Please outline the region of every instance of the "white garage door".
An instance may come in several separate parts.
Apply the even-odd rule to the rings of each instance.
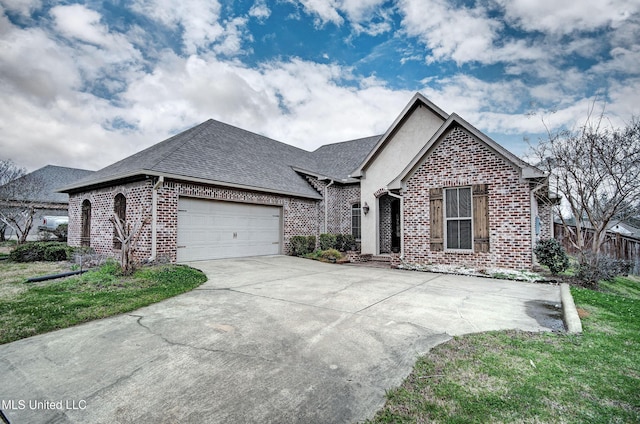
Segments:
[[[187,261],[277,254],[281,253],[281,208],[279,207],[186,198],[180,198],[178,208],[177,261]]]

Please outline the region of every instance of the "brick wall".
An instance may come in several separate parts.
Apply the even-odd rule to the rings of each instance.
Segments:
[[[217,187],[171,181],[165,181],[158,189],[157,218],[157,257],[163,257],[176,262],[178,199],[182,196],[280,206],[283,210],[284,255],[289,252],[291,235],[319,235],[319,202],[315,200]],[[113,250],[113,226],[108,220],[113,212],[115,195],[122,192],[127,200],[127,220],[134,220],[141,214],[150,218],[152,201],[152,181],[145,181],[78,194],[70,195],[69,210],[69,245],[80,246],[81,219],[81,205],[86,198],[92,203],[91,231],[91,246],[99,253],[114,256],[119,252]],[[151,222],[143,228],[135,258],[143,261],[151,256]]]
[[[351,208],[353,204],[360,202],[360,184],[344,184],[335,183],[329,186],[327,181],[319,181],[316,177],[307,176],[307,181],[324,197],[326,187],[327,199],[327,229],[324,228],[325,199],[319,201],[319,209],[318,216],[320,228],[320,232],[324,232],[338,234],[351,234]]]
[[[422,264],[437,263],[462,265],[476,268],[491,267],[502,267],[516,269],[529,269],[532,265],[530,199],[529,184],[520,179],[518,170],[491,151],[482,143],[460,127],[453,127],[433,150],[412,176],[407,181],[404,197],[404,262],[411,264]],[[474,184],[488,184],[490,250],[486,253],[475,252],[465,253],[430,250],[430,227],[429,188],[470,186]]]
[[[151,218],[151,195],[152,187],[150,181],[142,181],[76,194],[70,194],[69,199],[69,212],[68,245],[73,246],[80,246],[81,228],[81,213],[83,200],[88,200],[91,204],[91,247],[98,253],[113,257],[119,255],[119,250],[113,250],[114,232],[113,223],[109,221],[114,211],[114,197],[121,192],[126,198],[126,221],[134,222],[140,216]],[[149,258],[151,251],[151,227],[150,223],[142,228],[135,255],[137,259]]]

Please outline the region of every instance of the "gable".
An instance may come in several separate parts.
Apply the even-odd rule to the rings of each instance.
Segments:
[[[406,162],[402,159],[415,152],[433,135],[446,119],[448,115],[438,107],[418,92],[412,99],[377,143],[358,168],[351,176],[356,177],[363,177],[365,172],[375,163],[383,163],[382,167],[396,165],[401,162]]]
[[[499,182],[505,185],[520,185],[528,187],[528,183],[522,182],[520,170],[490,149],[476,137],[460,126],[454,126],[447,131],[422,157],[411,172],[402,180],[404,189],[411,187],[417,190],[428,181],[428,187],[445,187],[468,186],[476,184],[495,183]]]
[[[388,190],[401,189],[407,180],[443,140],[447,139],[456,128],[474,140],[474,145],[480,147],[494,156],[503,163],[511,167],[521,178],[526,179],[544,178],[545,174],[537,168],[530,165],[518,158],[500,145],[455,114],[452,114],[398,176],[388,184]],[[475,154],[472,150],[464,151],[461,144],[450,142],[449,148],[455,149],[456,154],[451,153],[449,159],[451,164],[455,164],[461,160],[473,162]],[[461,141],[464,137],[457,139]]]

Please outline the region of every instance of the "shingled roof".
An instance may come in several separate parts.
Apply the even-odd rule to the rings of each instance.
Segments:
[[[27,201],[31,202],[34,201],[46,203],[68,203],[68,195],[57,191],[62,186],[69,185],[94,173],[88,170],[51,165],[47,165],[32,172],[18,179],[8,183],[0,188],[4,192],[9,194],[11,198],[6,200]],[[37,188],[25,192],[24,187],[33,185],[31,183],[37,185]],[[28,186],[24,184],[25,179],[31,180]]]
[[[332,178],[346,180],[350,172],[358,166],[376,142],[378,137],[373,137],[324,146],[311,152],[211,119],[98,171],[86,178],[62,189],[63,192],[76,192],[95,186],[107,185],[112,181],[147,175],[162,175],[172,178],[299,196],[317,199],[322,197],[308,183],[298,170],[306,170]]]

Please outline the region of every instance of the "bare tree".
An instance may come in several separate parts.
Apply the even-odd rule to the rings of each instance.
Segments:
[[[0,160],[0,240],[4,240],[7,228],[11,228],[15,232],[18,237],[18,243],[24,243],[33,225],[33,218],[35,214],[38,202],[37,198],[42,186],[42,182],[25,171],[27,170],[18,166],[10,160]]]
[[[140,236],[145,225],[149,223],[149,217],[143,218],[139,216],[133,223],[122,220],[115,212],[110,218],[110,220],[114,225],[117,234],[115,237],[121,244],[121,256],[120,261],[123,275],[130,275],[135,269],[134,253]]]
[[[612,219],[625,219],[637,213],[632,206],[640,203],[640,121],[635,119],[623,128],[614,128],[606,124],[602,113],[595,123],[589,120],[583,127],[577,130],[563,130],[553,134],[549,132],[548,139],[540,142],[533,150],[540,163],[552,177],[550,182],[564,199],[557,213],[570,236],[570,241],[578,253],[581,266],[587,266],[594,271],[599,265],[601,248],[606,239],[607,228]],[[574,226],[567,223],[568,218],[576,221]],[[563,212],[562,208],[568,209],[570,216]]]

